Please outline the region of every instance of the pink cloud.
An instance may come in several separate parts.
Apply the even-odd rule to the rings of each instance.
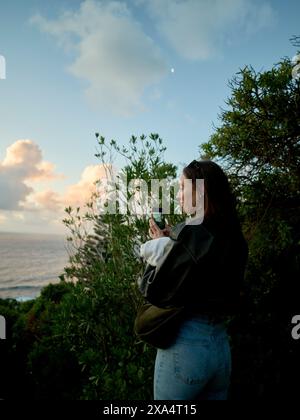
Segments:
[[[31,140],[27,139],[20,139],[6,149],[6,155],[4,159],[0,164],[0,168],[5,171],[12,172],[18,175],[22,180],[47,181],[62,178],[63,175],[54,173],[55,165],[52,163],[44,161],[43,160],[42,152],[38,145]]]
[[[24,209],[33,211],[38,210],[46,210],[52,212],[60,212],[62,209],[62,205],[61,196],[57,192],[48,189],[48,190],[33,193],[29,195],[25,202],[21,203]]]
[[[15,142],[6,149],[6,154],[2,162],[0,160],[0,209],[11,210],[18,210],[22,208],[22,202],[26,201],[27,197],[34,192],[33,183],[39,181],[47,182],[56,179],[61,179],[63,175],[55,173],[55,164],[43,160],[42,152],[38,145],[31,140],[27,139],[22,139]],[[27,184],[29,180],[30,185]]]
[[[82,207],[91,200],[92,195],[97,192],[95,182],[100,179],[107,178],[110,174],[103,165],[90,165],[84,169],[78,182],[72,185],[68,186],[63,194],[59,194],[53,190],[49,189],[37,192],[33,191],[27,196],[25,200],[21,202],[22,208],[29,211],[40,211],[55,212],[61,216],[62,218],[64,209],[69,206],[74,207]]]
[[[95,182],[100,179],[109,177],[111,168],[107,168],[102,165],[90,165],[85,168],[81,175],[79,182],[75,184],[68,187],[63,199],[66,205],[77,206],[81,206],[90,200],[92,194],[96,192]]]
[[[42,181],[46,182],[55,179],[65,177],[55,173],[55,164],[43,160],[42,152],[38,145],[31,140],[26,139],[17,141],[7,148],[5,157],[2,162],[0,160],[0,212],[0,223],[4,226],[14,226],[16,219],[16,213],[18,223],[34,223],[36,229],[37,225],[41,225],[41,230],[45,230],[45,222],[51,225],[55,222],[56,228],[65,216],[64,209],[69,206],[83,208],[84,205],[91,200],[92,194],[96,192],[96,181],[103,178],[110,178],[115,172],[115,168],[111,165],[91,165],[86,167],[82,172],[78,182],[68,186],[62,194],[52,189],[46,188],[40,191],[36,191],[36,181]]]

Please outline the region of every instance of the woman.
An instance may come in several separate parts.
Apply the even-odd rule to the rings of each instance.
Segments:
[[[227,177],[221,168],[214,162],[208,160],[194,161],[183,169],[180,179],[179,201],[184,213],[190,214],[192,208],[197,209],[197,197],[201,197],[201,191],[197,191],[197,179],[204,179],[204,206],[203,217],[199,219],[197,210],[190,219],[196,223],[185,222],[172,228],[160,230],[151,217],[150,221],[149,234],[152,239],[167,235],[174,239],[175,245],[162,264],[153,283],[149,285],[149,300],[152,304],[163,307],[185,305],[186,314],[179,324],[178,332],[171,345],[165,349],[157,349],[154,374],[154,400],[200,400],[204,399],[223,400],[227,399],[231,372],[231,353],[224,320],[226,316],[235,314],[238,308],[244,273],[248,257],[248,246],[242,233],[235,206],[235,201]],[[192,206],[186,190],[186,179],[192,179]]]

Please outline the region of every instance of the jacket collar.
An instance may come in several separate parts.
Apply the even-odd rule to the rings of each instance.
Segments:
[[[186,225],[186,224],[185,220],[184,222],[178,224],[172,227],[170,231],[170,238],[176,240],[178,240],[178,237],[183,229]]]
[[[171,229],[170,233],[170,237],[175,240],[178,240],[178,238],[180,234],[185,226],[194,225],[198,225],[198,226],[202,225],[203,219],[201,218],[190,218],[176,225]]]

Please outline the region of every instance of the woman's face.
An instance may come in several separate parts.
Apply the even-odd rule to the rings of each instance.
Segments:
[[[187,179],[183,173],[182,173],[179,179],[179,184],[178,199],[181,210],[189,215],[191,212],[192,199],[191,194],[191,188],[188,187],[188,182],[190,181],[184,181],[187,180]]]
[[[180,208],[183,209],[184,197],[184,178],[185,178],[183,174],[182,173],[179,179],[179,188],[177,196],[177,198],[179,202]]]
[[[196,203],[199,209],[200,208],[204,207],[204,205],[203,200],[199,200],[199,194],[197,194],[197,203],[196,200],[196,192],[194,188],[192,191],[192,184],[191,180],[187,181],[188,178],[182,173],[179,179],[179,190],[177,196],[177,198],[179,202],[180,208],[187,214],[193,214],[196,210]],[[200,189],[201,187],[201,183],[200,185]]]

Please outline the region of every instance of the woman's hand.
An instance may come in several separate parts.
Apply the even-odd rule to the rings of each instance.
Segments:
[[[159,238],[160,237],[169,236],[171,228],[171,226],[167,224],[165,228],[161,230],[155,222],[152,216],[151,216],[149,220],[149,236],[153,239]]]

